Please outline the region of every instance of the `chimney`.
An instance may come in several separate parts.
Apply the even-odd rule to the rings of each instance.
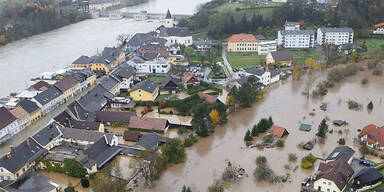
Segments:
[[[10,149],[12,152],[15,148],[13,145],[10,145]]]
[[[7,159],[11,159],[12,157],[11,153],[8,153],[6,156]]]
[[[30,146],[30,140],[28,138],[26,141],[26,146]]]
[[[50,140],[53,140],[54,139],[54,135],[55,134],[51,133],[50,138]]]

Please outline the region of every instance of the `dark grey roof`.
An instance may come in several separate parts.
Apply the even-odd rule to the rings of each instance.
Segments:
[[[39,90],[44,87],[48,88],[52,85],[48,84],[46,81],[40,80],[42,81],[39,81],[36,83],[30,86],[30,88],[34,89],[35,90]]]
[[[209,39],[204,40],[202,39],[198,39],[194,41],[194,44],[197,46],[208,45],[208,46],[212,45],[212,40],[207,40]]]
[[[361,47],[353,43],[346,43],[348,44],[343,44],[339,46],[342,50],[348,50],[361,49]]]
[[[362,185],[371,183],[379,180],[381,181],[383,177],[383,175],[373,167],[367,167],[369,168],[364,168],[362,169],[356,174],[355,179],[358,179],[361,183]]]
[[[96,121],[101,122],[113,122],[128,123],[131,116],[136,116],[136,113],[132,112],[114,111],[97,111],[96,114]]]
[[[277,60],[284,61],[288,60],[292,60],[293,57],[292,56],[291,52],[288,50],[283,50],[281,51],[276,51],[270,52],[272,57],[275,61]]]
[[[112,74],[116,76],[114,77],[120,78],[121,81],[123,78],[128,79],[132,77],[136,72],[134,68],[128,65],[124,64],[123,65],[121,64],[120,66],[115,69],[112,73]]]
[[[246,77],[238,79],[236,79],[236,83],[237,82],[241,85],[242,85],[246,82],[247,82],[250,76],[246,76]],[[254,76],[256,81],[258,82],[260,79],[258,77]]]
[[[170,77],[171,76],[168,76],[164,78],[160,85],[161,88],[177,88],[179,85],[179,81]]]
[[[91,112],[86,109],[77,101],[75,101],[67,106],[68,112],[69,112],[78,120],[90,120],[90,121],[94,119],[95,115],[95,114]]]
[[[139,140],[135,145],[135,146],[139,146],[144,148],[147,150],[156,151],[158,147],[158,143],[164,143],[166,142],[166,138],[162,137],[160,134],[156,133],[150,133],[148,134],[142,135]]]
[[[53,100],[62,95],[62,93],[59,89],[54,86],[53,86],[35,96],[34,99],[38,102],[43,106]]]
[[[12,158],[8,159],[6,154],[0,160],[0,167],[2,167],[6,169],[12,173],[15,173],[23,167],[28,163],[35,161],[37,159],[47,151],[43,148],[32,139],[28,137],[28,139],[24,141],[10,152]]]
[[[166,15],[166,19],[171,19],[172,17],[170,12],[168,8],[168,10]]]
[[[115,59],[114,58],[110,58],[104,55],[100,55],[102,56],[99,56],[95,59],[93,63],[100,64],[105,64],[103,65],[108,66],[112,64]]]
[[[266,37],[262,36],[264,35],[259,34],[255,36],[257,37],[256,38],[259,40],[267,40]]]
[[[115,75],[110,75],[106,77],[100,82],[100,85],[106,89],[106,90],[111,91],[117,86],[119,85],[120,81],[115,77],[113,76]]]
[[[104,108],[107,104],[108,99],[110,99],[114,98],[114,95],[109,92],[99,84],[99,85],[96,86],[79,100],[78,102],[85,110],[89,112],[94,113],[97,111],[99,111]]]
[[[159,36],[162,37],[167,37],[172,36],[183,37],[192,36],[192,34],[187,28],[175,27],[168,28],[163,26],[161,26],[157,29],[160,31]]]
[[[63,138],[68,139],[78,140],[82,141],[95,142],[101,138],[104,137],[104,133],[92,131],[84,130],[80,129],[66,128],[59,128],[63,135],[62,136]]]
[[[146,52],[142,54],[142,58],[148,61],[151,60],[153,60],[159,56],[159,53]]]
[[[40,109],[36,103],[32,101],[28,100],[23,100],[19,102],[18,105],[30,114],[32,114],[39,110]]]
[[[69,115],[67,111],[66,110],[64,111],[55,117],[54,116],[54,120],[60,124],[61,125],[65,127],[70,127],[69,121],[74,119]]]
[[[298,22],[290,22],[286,21],[285,24],[285,26],[291,26],[300,25],[300,23]]]
[[[61,136],[61,133],[57,127],[59,125],[56,123],[52,123],[50,124],[32,136],[33,139],[42,146],[45,147],[52,141]]]
[[[0,130],[6,127],[10,124],[17,120],[17,118],[4,107],[0,107]]]
[[[89,130],[98,131],[100,126],[100,123],[98,122],[84,121],[70,120],[69,122],[70,128],[79,129]]]
[[[332,160],[341,159],[345,161],[347,161],[352,157],[355,152],[353,149],[347,146],[339,146],[338,148],[337,146],[327,158],[326,160]]]
[[[122,144],[118,144],[118,145],[121,149],[121,152],[119,153],[123,154],[137,157],[140,157],[142,153],[142,150],[136,149],[132,147]]]
[[[280,71],[278,70],[274,70],[270,71],[271,73],[271,77],[274,77],[280,74]]]
[[[122,52],[123,51],[118,48],[114,47],[105,47],[102,53],[102,55],[107,56],[109,56],[115,58],[119,57]]]
[[[120,153],[121,149],[120,147],[116,146],[111,146],[109,145],[104,137],[102,137],[87,149],[84,152],[85,155],[87,155],[88,159],[83,165],[88,168],[89,168],[96,163],[98,168],[100,168],[113,158]]]
[[[87,80],[87,78],[88,78],[95,74],[91,69],[84,69],[74,72],[73,76],[77,81],[81,83]]]
[[[140,89],[144,90],[148,92],[152,93],[156,90],[157,86],[157,84],[147,79],[147,80],[142,81],[136,84],[130,91],[130,92]]]
[[[314,35],[314,31],[312,30],[280,30],[282,31],[278,31],[283,35],[289,35],[291,34],[300,35],[298,34],[303,35]]]
[[[57,88],[63,93],[69,89],[70,89],[76,86],[79,82],[80,81],[78,81],[71,75],[69,76],[68,76],[54,84],[55,87]]]
[[[353,29],[351,28],[320,28],[320,31],[324,33],[331,32],[347,32],[352,33],[353,31]]]
[[[26,174],[29,174],[27,175],[20,180],[12,184],[5,187],[4,186],[5,191],[10,192],[48,192],[52,191],[56,189],[56,186],[55,186],[51,184],[51,179],[48,177],[39,173],[33,171]]]
[[[246,71],[248,73],[253,74],[258,76],[262,76],[265,72],[266,71],[262,68],[258,67],[249,67],[251,68],[247,68]]]
[[[147,42],[149,42],[155,39],[155,37],[148,33],[136,33],[127,43],[128,46],[140,47],[142,45]]]
[[[81,56],[72,63],[73,64],[88,64],[92,63],[93,59],[87,56],[81,55],[83,56]]]

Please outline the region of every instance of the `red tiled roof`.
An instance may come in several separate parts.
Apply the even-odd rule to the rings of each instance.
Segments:
[[[190,73],[186,73],[182,79],[183,83],[190,83],[197,82],[198,80],[197,78]]]
[[[375,125],[372,124],[365,126],[361,132],[360,131],[359,137],[364,137],[362,136],[368,135],[376,139],[380,146],[384,146],[384,127],[378,127]],[[377,143],[372,139],[367,139],[367,142],[374,143],[372,144]]]
[[[133,141],[137,142],[138,141],[140,136],[141,136],[140,132],[134,131],[130,131],[126,130],[124,131],[124,135],[123,137],[125,141]]]
[[[277,126],[273,126],[271,129],[271,134],[278,137],[283,137],[286,130],[285,128]]]
[[[234,34],[227,39],[228,42],[256,42],[258,41],[256,37],[254,35],[250,34],[246,34],[240,33],[242,34]]]
[[[374,29],[376,29],[384,26],[384,22],[382,23],[381,23],[374,25]]]
[[[207,102],[211,103],[215,103],[217,100],[217,96],[214,96],[206,94],[203,92],[199,92],[198,94],[199,98]]]
[[[163,131],[167,128],[168,122],[168,120],[166,119],[155,118],[139,117],[135,116],[131,116],[129,122],[129,126],[130,128],[139,129],[151,130],[158,131]]]

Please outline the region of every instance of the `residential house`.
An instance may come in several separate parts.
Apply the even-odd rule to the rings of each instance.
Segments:
[[[0,107],[0,141],[1,143],[9,139],[21,130],[19,126],[17,118],[10,112],[4,107]]]
[[[285,30],[300,30],[300,23],[298,22],[290,22],[286,21],[284,25]]]
[[[125,61],[125,52],[120,49],[121,48],[111,47],[104,47],[104,49],[102,53],[102,55],[106,56],[108,58],[114,58],[110,60],[114,61],[112,63],[112,67],[114,67]]]
[[[113,111],[97,111],[96,114],[96,121],[99,122],[109,125],[110,125],[113,123],[129,123],[129,120],[131,116],[136,116],[136,113],[132,112]]]
[[[132,101],[130,98],[124,97],[114,97],[114,98],[108,101],[108,105],[113,109],[127,110],[134,109],[135,105],[136,107],[136,102]]]
[[[101,81],[99,85],[100,85],[104,88],[109,92],[113,94],[113,95],[117,95],[120,91],[120,88],[121,82],[118,78],[111,74],[112,75],[107,75],[107,77],[106,77]]]
[[[49,150],[60,144],[60,142],[59,138],[61,138],[62,134],[62,133],[58,127],[59,127],[59,124],[55,123],[51,123],[39,131],[30,138],[32,139],[45,149]]]
[[[285,48],[314,48],[315,46],[315,34],[313,30],[280,30],[282,31],[278,31],[278,35],[277,44],[282,47]]]
[[[257,83],[254,84],[254,88],[257,90],[263,89],[266,86],[262,83],[258,81],[260,81],[260,79],[253,75],[249,75],[250,76],[247,76],[243,78],[237,79],[233,82],[233,86],[235,86],[239,89],[244,83],[248,81],[248,79],[252,76],[255,78],[255,82]]]
[[[196,46],[196,50],[202,52],[207,51],[212,48],[212,40],[204,39],[198,39],[196,40],[192,43]]]
[[[354,175],[352,188],[356,191],[365,191],[373,188],[381,184],[382,184],[383,175],[377,170],[373,167],[366,167],[368,168],[363,168],[355,175]]]
[[[95,112],[88,111],[88,110],[79,103],[79,101],[75,101],[68,105],[66,110],[61,114],[59,116],[60,116],[63,114],[65,114],[64,118],[68,118],[67,120],[67,121],[72,119],[76,120],[85,121],[93,121],[95,117]],[[60,124],[65,125],[62,121],[58,121]],[[97,105],[95,102],[94,105]],[[69,117],[71,118],[69,120],[68,116]],[[58,118],[58,116],[57,117],[54,118]],[[66,122],[65,120],[64,122]]]
[[[23,179],[5,186],[3,186],[0,188],[6,192],[59,192],[59,187],[60,186],[55,183],[48,177],[42,174],[32,171],[34,172],[27,173]]]
[[[69,76],[68,76],[54,84],[55,87],[62,93],[62,97],[64,100],[64,102],[66,102],[70,99],[74,97],[76,95],[80,93],[81,87],[80,82],[78,82],[75,77],[71,75]]]
[[[279,70],[275,69],[276,70],[271,70],[270,73],[270,84],[277,82],[280,80],[280,76],[281,72]]]
[[[160,87],[160,95],[167,94],[175,94],[179,92],[179,84],[177,80],[172,78],[169,76],[168,76],[161,82]]]
[[[130,52],[138,50],[143,44],[150,42],[156,39],[155,38],[151,33],[136,33],[126,44],[126,51]]]
[[[69,120],[69,128],[78,129],[84,130],[95,131],[103,133],[105,132],[104,124],[103,124],[99,122],[85,121]]]
[[[257,52],[258,50],[258,45],[259,41],[258,40],[255,36],[251,34],[246,34],[243,33],[239,34],[234,34],[227,39],[228,44],[227,51],[230,52]]]
[[[189,84],[194,84],[200,81],[199,80],[197,77],[190,73],[185,73],[185,75],[181,78],[183,79],[181,79],[185,86]]]
[[[142,56],[144,57],[135,56],[127,62],[127,64],[135,69],[137,73],[156,73],[165,74],[169,72],[171,67],[170,63],[169,62],[166,58],[158,56],[160,55],[156,53],[146,53]]]
[[[384,127],[379,127],[375,125],[371,124],[366,126],[365,126],[358,136],[360,140],[368,146],[373,148],[377,148],[383,150],[384,150]]]
[[[34,102],[38,105],[41,110],[43,115],[45,115],[51,111],[55,109],[60,105],[64,103],[64,100],[62,92],[55,86],[53,86],[35,96],[32,100]]]
[[[384,22],[382,23],[381,23],[374,25],[373,30],[373,34],[384,34]]]
[[[5,155],[0,159],[0,181],[12,181],[16,180],[30,169],[36,165],[36,162],[40,156],[44,155],[47,151],[31,138],[28,138],[16,147],[11,146],[11,150]]]
[[[40,80],[42,81],[39,81],[30,86],[29,89],[31,91],[37,91],[41,92],[44,91],[50,87],[51,87],[51,85],[45,81],[44,80]]]
[[[159,38],[154,41],[152,41],[141,46],[137,51],[139,55],[144,57],[144,54],[147,53],[155,53],[162,57],[166,58],[170,56],[170,51],[169,51],[167,46],[166,45],[167,40],[162,38]]]
[[[80,129],[68,128],[62,127],[60,128],[59,128],[62,134],[61,142],[62,141],[71,143],[75,143],[79,145],[89,145],[93,144],[99,140],[101,138],[105,137],[108,144],[112,146],[113,145],[117,145],[118,143],[118,138],[114,135],[110,133],[97,132],[95,131]]]
[[[77,71],[74,74],[73,72],[73,76],[80,84],[81,90],[85,90],[87,88],[96,84],[96,73],[89,69],[84,69]]]
[[[167,46],[170,46],[174,44],[179,44],[183,45],[188,46],[192,45],[193,41],[192,37],[192,33],[186,28],[178,27],[166,27],[162,25],[158,29],[157,27],[156,33],[157,33],[159,38],[163,38],[167,40]]]
[[[317,44],[320,45],[325,45],[323,44],[330,45],[340,45],[344,44],[353,43],[354,33],[352,28],[319,28],[317,31]]]
[[[261,55],[267,55],[271,52],[277,51],[277,41],[275,40],[263,40],[265,41],[260,41],[258,45],[258,54]]]
[[[344,191],[351,178],[354,173],[354,172],[350,165],[345,161],[341,159],[337,159],[337,160],[327,163],[320,163],[320,164],[316,172],[314,185],[314,189],[323,192],[340,192]]]
[[[75,69],[86,69],[91,67],[92,63],[94,60],[93,58],[83,55],[81,56],[72,63],[72,68]]]
[[[155,83],[149,80],[145,80],[138,83],[133,87],[129,90],[129,94],[133,101],[155,101],[155,100],[159,94],[159,86]]]
[[[134,131],[125,130],[124,132],[123,139],[126,141],[130,141],[135,142],[139,141],[139,138],[143,135],[140,132]]]
[[[291,66],[293,58],[293,57],[290,51],[288,50],[283,50],[281,51],[274,51],[269,53],[266,58],[266,63],[269,64],[274,64],[280,66]]]
[[[339,146],[334,149],[326,159],[325,161],[326,163],[337,160],[337,159],[341,159],[346,162],[350,164],[352,162],[352,158],[355,152],[353,149],[347,146]]]
[[[136,72],[136,70],[132,67],[125,63],[123,64],[122,64],[113,71],[112,72],[111,74],[115,76],[113,77],[119,78],[117,79],[121,82],[120,85],[120,93],[127,93],[129,88],[133,85],[133,79]]]
[[[339,53],[342,53],[347,55],[348,54],[358,53],[361,49],[361,47],[353,43],[346,43],[348,44],[343,44],[338,46],[337,49]]]
[[[16,107],[8,111],[14,116],[17,118],[18,123],[20,130],[21,130],[30,125],[31,124],[30,117],[29,113],[23,109],[20,105],[17,105]]]
[[[153,118],[145,117],[131,116],[129,122],[129,128],[136,130],[142,131],[157,132],[164,134],[165,134],[169,127],[169,123],[167,119]]]
[[[271,131],[271,135],[272,135],[278,138],[282,138],[288,135],[289,134],[287,130],[285,128],[277,126],[272,126]]]
[[[41,111],[41,110],[38,105],[34,102],[30,100],[23,100],[19,102],[18,105],[19,106],[22,108],[29,114],[30,122],[33,123],[39,119],[40,119],[42,114]]]
[[[145,134],[140,136],[139,140],[133,147],[133,148],[138,149],[142,151],[148,150],[149,151],[156,151],[158,148],[159,144],[163,144],[166,143],[167,139],[161,136],[160,134],[156,133],[148,133],[150,134]]]
[[[109,92],[99,84],[96,86],[85,95],[81,98],[79,99],[77,103],[78,105],[79,111],[73,111],[72,108],[72,104],[68,106],[74,114],[78,114],[76,116],[80,115],[81,117],[80,113],[82,112],[80,108],[84,109],[88,115],[84,114],[86,116],[90,116],[91,114],[95,114],[96,111],[99,111],[103,109],[107,106],[109,100],[115,97],[114,96],[114,95]],[[84,119],[77,119],[80,120],[86,120]]]
[[[251,67],[246,69],[245,72],[248,75],[246,76],[252,75],[256,76],[262,84],[267,85],[271,84],[271,72],[265,71],[263,68],[259,67]]]

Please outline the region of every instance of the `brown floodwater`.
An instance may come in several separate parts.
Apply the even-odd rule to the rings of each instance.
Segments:
[[[236,183],[232,183],[228,191],[278,191],[299,191],[301,182],[312,174],[313,169],[303,170],[300,166],[300,159],[310,153],[321,158],[326,157],[337,145],[338,138],[346,138],[346,145],[353,147],[357,151],[354,156],[359,157],[358,146],[353,144],[353,140],[358,134],[357,129],[361,129],[366,125],[371,123],[383,126],[384,109],[382,105],[382,101],[384,94],[384,77],[371,76],[371,71],[364,71],[353,77],[348,78],[341,83],[330,89],[328,95],[320,99],[308,98],[301,93],[307,90],[311,92],[317,83],[326,77],[325,72],[307,75],[301,80],[285,80],[273,85],[267,89],[263,100],[258,102],[251,108],[241,110],[230,116],[227,124],[217,128],[212,136],[200,139],[198,143],[186,150],[187,158],[185,163],[170,166],[153,188],[149,189],[140,188],[136,191],[154,191],[161,192],[180,191],[183,185],[190,186],[193,191],[205,191],[215,180],[220,178],[228,160],[239,165],[245,169],[249,176]],[[246,148],[243,139],[246,131],[261,119],[261,118],[272,116],[275,124],[286,128],[290,134],[285,140],[285,148],[266,148],[262,150],[255,148]],[[255,160],[258,155],[266,156],[270,166],[277,175],[284,175],[289,172],[291,177],[289,183],[273,184],[255,181],[253,177],[253,172],[256,167]],[[328,116],[331,121],[339,119],[349,122],[348,126],[336,127],[328,121],[329,128],[334,130],[333,134],[329,134],[324,144],[316,144],[311,152],[296,147],[302,142],[306,142],[316,137],[317,128],[321,120]],[[288,153],[296,153],[298,158],[297,163],[290,163],[291,167],[299,167],[294,173],[293,169],[288,171],[283,167],[288,163]],[[350,98],[364,105],[363,109],[359,111],[348,110],[347,102]],[[313,129],[309,132],[298,131],[301,122],[311,124]],[[367,113],[366,106],[372,100],[375,106],[371,113]],[[328,111],[320,111],[321,102],[329,103]],[[366,76],[369,80],[369,85],[362,85],[361,81]],[[315,116],[309,116],[311,112],[315,112]],[[342,129],[342,134],[336,133]],[[254,140],[260,142],[260,137]]]
[[[60,173],[44,171],[39,171],[39,173],[40,173],[50,178],[51,178],[52,181],[57,184],[58,184],[61,188],[63,192],[65,188],[70,185],[75,187],[75,190],[81,192],[89,192],[92,190],[89,188],[83,188],[80,183],[80,178],[78,178],[70,177],[64,174]]]

